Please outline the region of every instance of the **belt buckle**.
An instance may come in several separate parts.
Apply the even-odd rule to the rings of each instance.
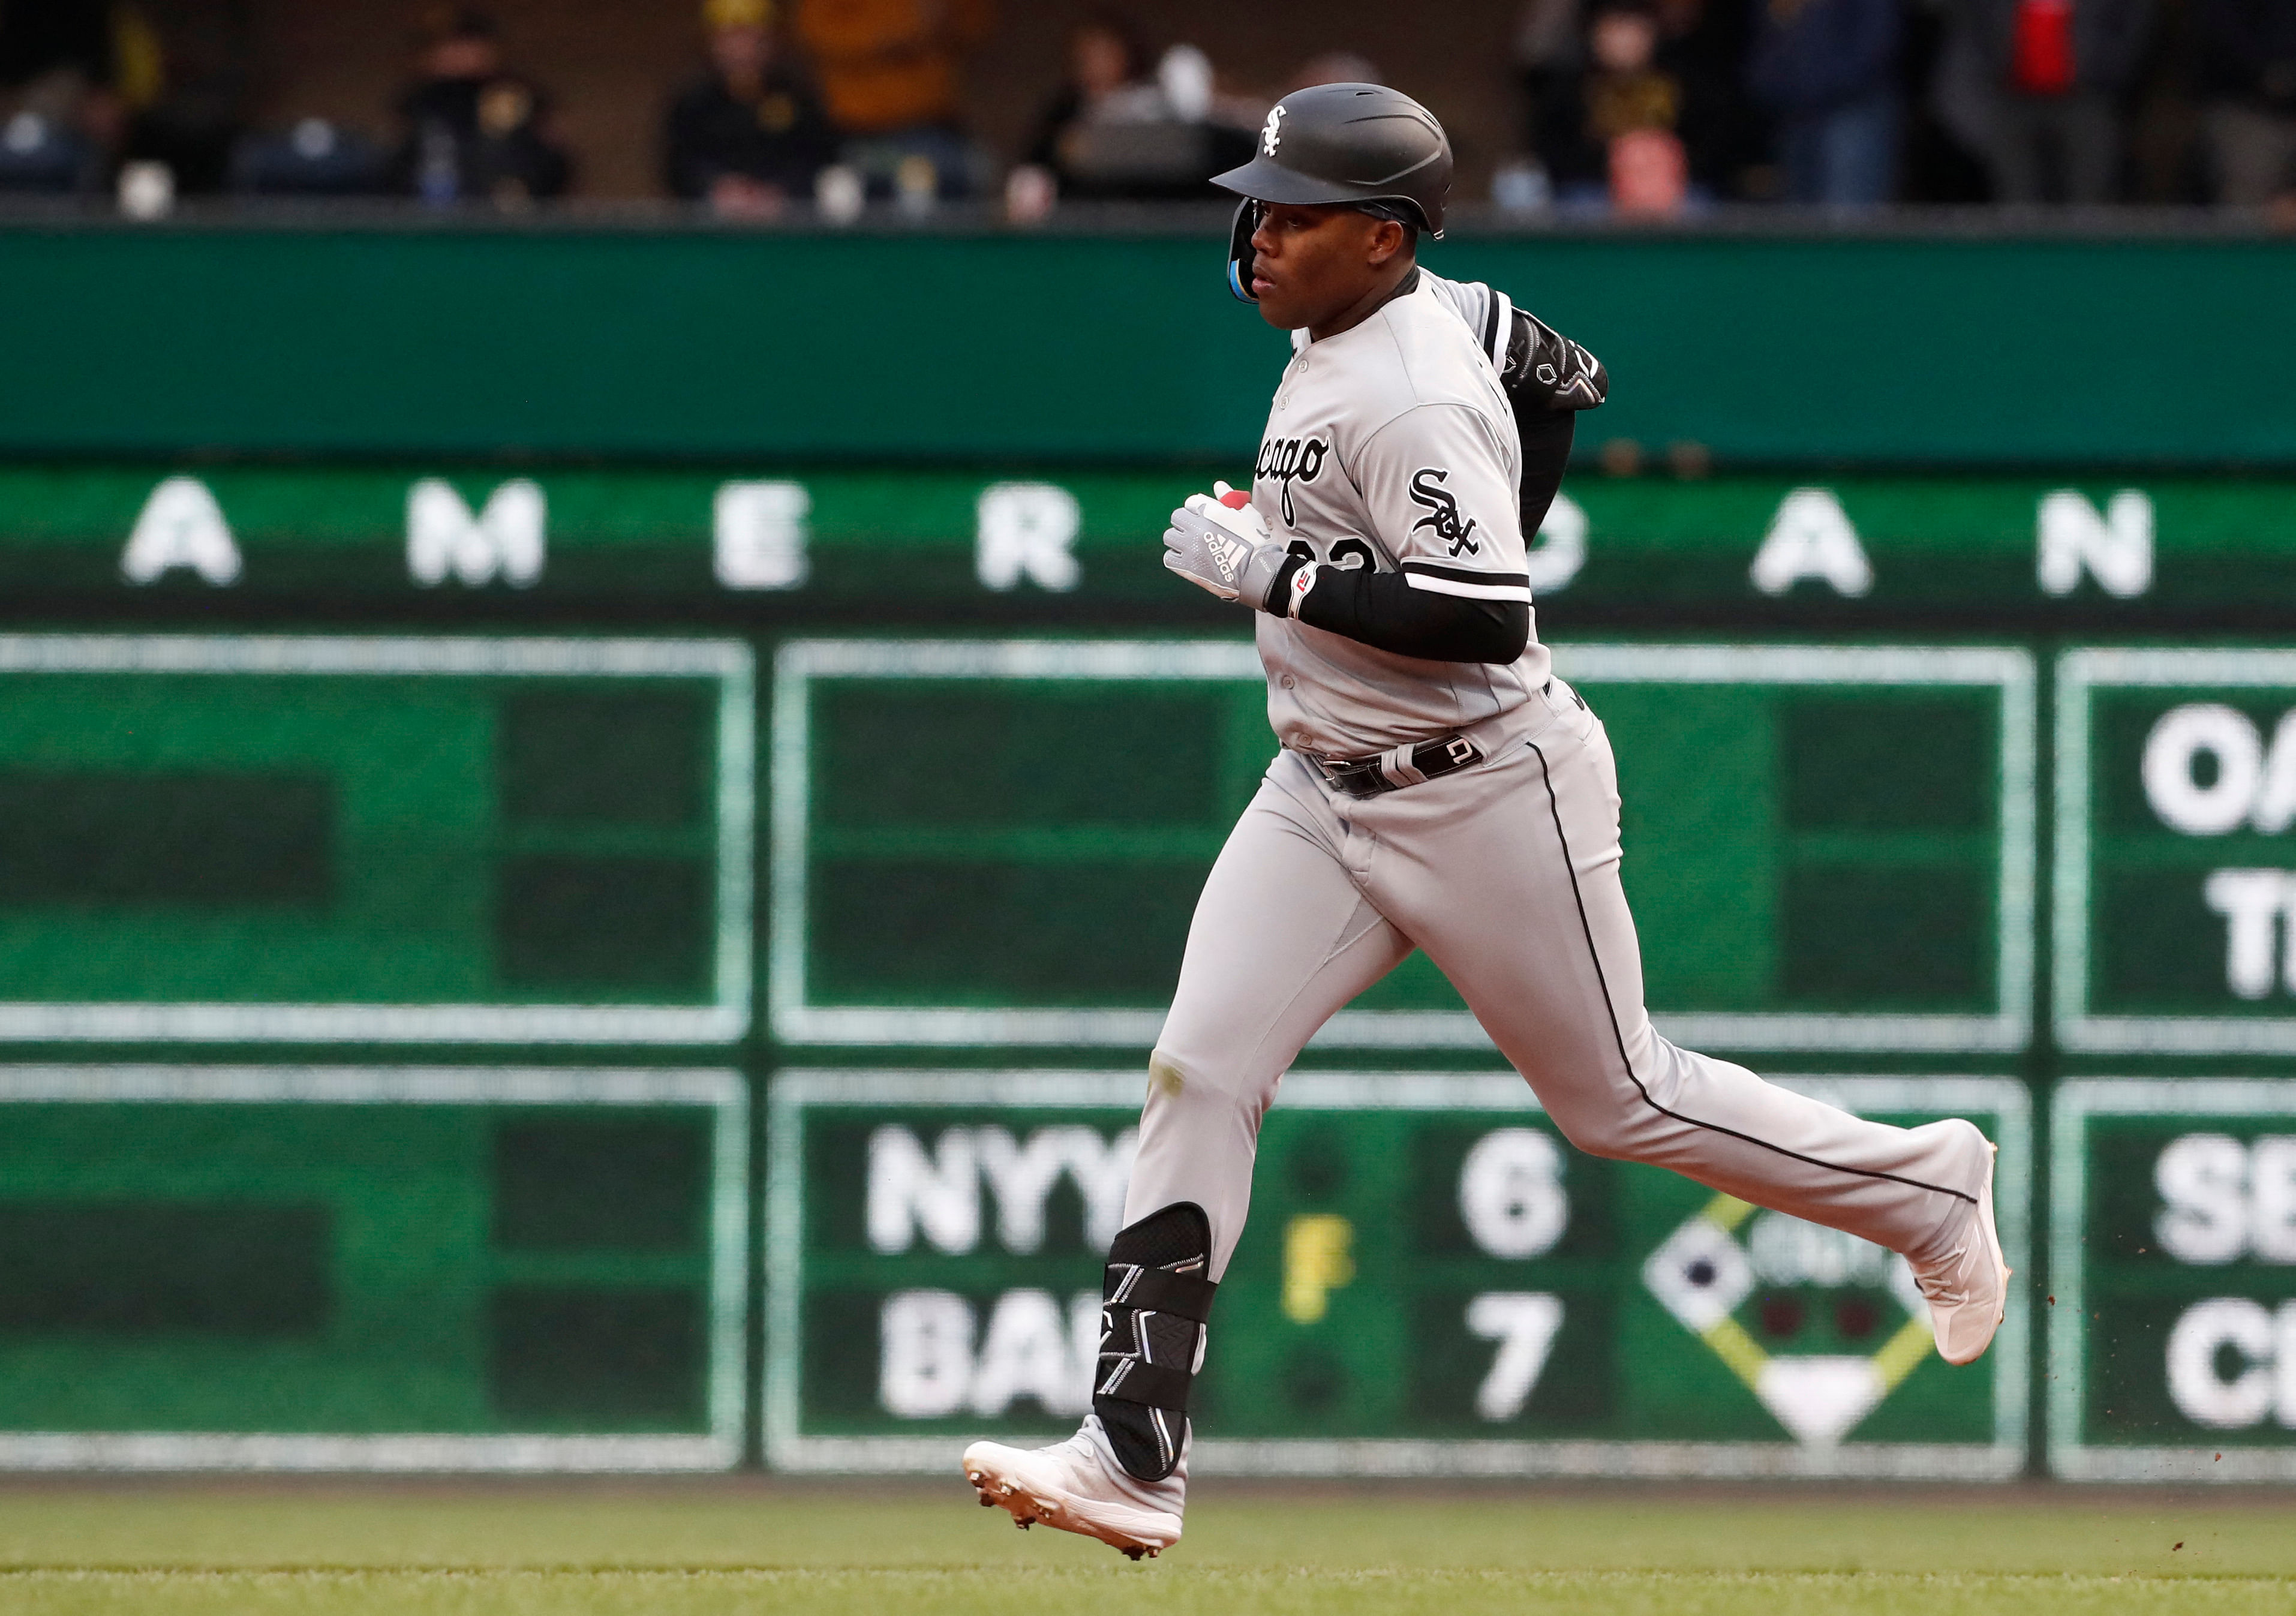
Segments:
[[[1330,758],[1311,754],[1312,759],[1327,785],[1344,795],[1361,798],[1381,794],[1396,788],[1385,777],[1381,767],[1381,759],[1375,755],[1367,759]]]

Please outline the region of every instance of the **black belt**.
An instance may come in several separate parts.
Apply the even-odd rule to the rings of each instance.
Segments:
[[[1330,759],[1308,755],[1332,790],[1353,798],[1369,798],[1465,768],[1483,760],[1484,752],[1463,734],[1455,734],[1380,754],[1356,759]]]

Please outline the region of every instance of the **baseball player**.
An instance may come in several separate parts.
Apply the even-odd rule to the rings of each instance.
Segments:
[[[1275,398],[1249,496],[1218,488],[1173,513],[1164,565],[1189,582],[1252,611],[1280,751],[1210,872],[1190,930],[1176,996],[1152,1056],[1125,1225],[1110,1250],[1092,1412],[1069,1442],[1032,1451],[976,1441],[961,1462],[982,1504],[1152,1556],[1180,1537],[1190,1432],[1186,1411],[1217,1286],[1245,1223],[1258,1128],[1283,1073],[1317,1027],[1418,948],[1440,968],[1562,1133],[1592,1154],[1664,1165],[1742,1200],[1853,1233],[1907,1258],[1946,1359],[1966,1364],[1984,1351],[2003,1316],[2008,1275],[1993,1223],[1993,1146],[1966,1120],[1905,1129],[1867,1121],[1665,1040],[1645,1014],[1636,938],[1622,888],[1616,769],[1603,724],[1552,669],[1534,632],[1525,544],[1559,480],[1573,409],[1600,402],[1607,381],[1591,357],[1488,289],[1444,283],[1414,266],[1417,236],[1440,234],[1452,162],[1444,132],[1417,103],[1382,86],[1343,83],[1299,91],[1272,109],[1253,160],[1215,182],[1241,195],[1230,284],[1272,324],[1300,334]]]

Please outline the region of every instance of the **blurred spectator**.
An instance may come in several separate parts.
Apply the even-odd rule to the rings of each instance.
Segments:
[[[1146,48],[1128,21],[1114,13],[1098,13],[1078,25],[1070,38],[1070,79],[1042,112],[1027,151],[1027,160],[1052,173],[1062,195],[1084,199],[1202,200],[1210,175],[1247,160],[1259,121],[1253,115],[1240,125],[1214,89],[1210,62],[1194,46],[1175,45],[1148,72]]]
[[[679,94],[668,111],[665,133],[665,178],[669,192],[681,198],[707,201],[715,213],[726,217],[769,217],[790,197],[810,195],[817,172],[836,156],[836,137],[808,84],[781,60],[774,33],[772,0],[709,0],[703,9],[710,69]]]
[[[1748,0],[1529,0],[1520,18],[1514,50],[1529,108],[1528,143],[1547,180],[1565,201],[1598,200],[1609,186],[1611,138],[1588,127],[1588,116],[1599,111],[1615,123],[1623,106],[1640,106],[1642,123],[1669,134],[1677,144],[1690,197],[1760,196],[1770,189],[1764,131],[1744,93]],[[1672,113],[1659,118],[1651,78],[1664,82]],[[1589,57],[1598,34],[1611,53],[1611,64]],[[1635,142],[1667,167],[1664,143]],[[1641,88],[1622,100],[1616,90],[1639,74]],[[1643,61],[1644,69],[1622,74],[1617,62]]]
[[[2272,204],[2296,221],[2296,0],[2201,0],[2198,15],[2204,128],[2217,198],[2224,203],[2245,206]]]
[[[845,154],[882,190],[896,186],[909,193],[919,163],[930,165],[930,181],[941,196],[964,194],[972,185],[974,154],[963,133],[959,113],[962,58],[985,37],[990,21],[990,0],[797,0],[794,28],[815,66],[831,119],[851,140]]]
[[[1659,21],[1647,0],[1598,0],[1587,27],[1587,64],[1548,103],[1538,144],[1564,202],[1608,201],[1627,212],[1669,212],[1680,207],[1686,194],[1687,159],[1679,132],[1685,106],[1681,80],[1658,67]]]
[[[1092,149],[1095,122],[1122,92],[1141,85],[1146,77],[1148,50],[1128,20],[1111,12],[1089,16],[1072,30],[1069,40],[1067,80],[1041,110],[1024,150],[1024,160],[1050,171],[1066,196],[1096,196],[1105,177],[1095,165]]]
[[[1899,145],[1897,200],[1903,204],[1977,206],[1991,200],[1990,180],[1975,144],[1948,123],[1953,99],[1938,86],[1953,59],[1948,55],[1946,9],[1954,0],[1907,0],[1901,16],[1903,37],[1899,53],[1898,94],[1903,132]]]
[[[1656,0],[1660,33],[1657,64],[1682,85],[1684,103],[1680,128],[1693,191],[1703,195],[1766,199],[1776,191],[1767,121],[1749,95],[1744,68],[1752,48],[1754,13],[1762,0]]]
[[[2203,205],[2212,198],[2213,185],[2203,145],[2199,25],[2192,0],[2161,0],[2155,9],[2139,64],[2120,102],[2124,109],[2126,156],[2121,200],[2156,205]]]
[[[490,15],[474,9],[455,8],[439,14],[428,29],[418,57],[416,79],[399,99],[398,110],[406,131],[393,168],[397,188],[435,204],[483,199],[507,205],[563,194],[570,179],[570,158],[549,127],[549,104],[545,93],[529,80],[505,70],[497,28]]]
[[[94,145],[63,122],[28,108],[0,118],[0,193],[69,194],[95,190],[102,177],[102,156]]]
[[[1939,70],[1940,111],[1950,127],[1984,157],[1998,201],[2022,204],[2059,201],[2087,205],[2104,203],[2114,194],[2121,160],[2122,119],[2119,101],[2139,63],[2149,19],[2149,0],[1952,0],[1948,43]]]
[[[1756,95],[1775,111],[1785,200],[1797,203],[1865,207],[1884,204],[1894,197],[1899,125],[1897,78],[1900,34],[1900,0],[1767,0],[1749,65],[1748,78]]]
[[[382,194],[390,188],[390,158],[365,135],[314,116],[299,120],[283,133],[259,132],[242,136],[233,152],[229,173],[229,189],[242,195],[287,197],[348,197]]]
[[[1526,145],[1552,165],[1546,149],[1550,128],[1562,115],[1561,108],[1574,96],[1577,81],[1585,65],[1580,0],[1528,0],[1518,20],[1514,45],[1515,59],[1527,108]]]
[[[62,121],[73,121],[90,100],[108,95],[116,76],[117,63],[111,7],[104,0],[41,0],[37,4],[0,4],[0,94],[9,113],[29,110]]]
[[[246,126],[246,108],[250,87],[251,25],[246,0],[144,0],[114,12],[114,35],[119,64],[119,94],[129,115],[123,155],[167,164],[181,193],[213,193],[225,188],[235,145]]]
[[[0,4],[0,190],[67,193],[92,189],[101,183],[106,152],[118,143],[124,122],[123,108],[114,86],[119,70],[110,8],[102,0],[16,0]]]

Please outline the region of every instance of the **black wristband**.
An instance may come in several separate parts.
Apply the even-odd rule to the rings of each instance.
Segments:
[[[1259,605],[1259,609],[1278,616],[1289,616],[1289,596],[1292,580],[1302,567],[1308,564],[1307,559],[1297,555],[1291,555],[1281,566],[1271,583],[1265,599]]]

